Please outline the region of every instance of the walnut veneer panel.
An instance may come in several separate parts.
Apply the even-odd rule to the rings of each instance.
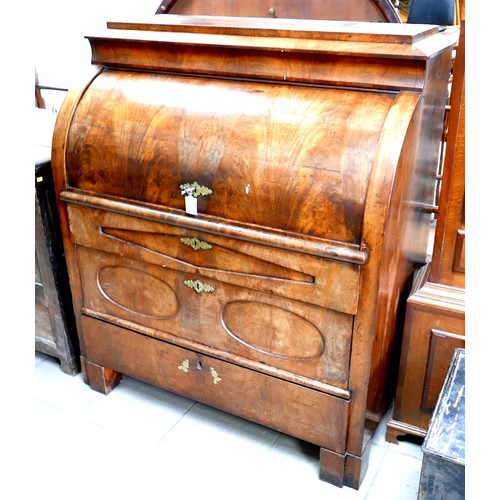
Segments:
[[[369,174],[376,155],[380,132],[395,101],[395,94],[365,93],[336,89],[304,88],[245,82],[222,82],[210,79],[139,73],[105,72],[90,84],[75,113],[67,143],[72,167],[68,175],[69,185],[78,189],[156,204],[184,211],[184,197],[180,186],[195,181],[211,190],[210,194],[198,197],[198,210],[204,214],[286,231],[359,244]],[[106,154],[115,159],[102,170],[103,152],[97,145],[101,138],[106,129]],[[92,116],[96,119],[89,123],[87,116]],[[350,127],[342,126],[348,118]],[[364,145],[362,152],[358,146],[361,141]],[[110,184],[109,179],[121,179]],[[132,119],[140,114],[141,120]],[[122,119],[127,126],[119,125]],[[119,116],[114,112],[119,107]]]

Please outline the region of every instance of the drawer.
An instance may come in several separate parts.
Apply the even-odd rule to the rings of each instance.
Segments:
[[[360,265],[352,263],[319,256],[328,254],[335,246],[332,242],[278,237],[274,234],[268,235],[262,231],[250,231],[251,235],[244,240],[218,233],[220,224],[210,221],[203,224],[205,231],[199,230],[199,219],[183,217],[175,221],[183,226],[169,224],[147,219],[72,203],[67,203],[72,240],[75,244],[97,249],[179,271],[258,291],[267,292],[279,297],[289,298],[355,315],[357,309]],[[337,252],[343,252],[353,258],[361,257],[362,253],[346,247],[338,247]],[[251,237],[260,238],[269,244],[254,241]],[[131,205],[124,203],[125,209],[131,210]],[[233,232],[238,233],[237,227]]]
[[[340,388],[347,388],[353,317],[350,315],[238,286],[172,269],[85,247],[77,247],[82,286],[84,310],[86,314],[129,327],[150,336],[182,344],[188,341],[199,346],[216,350],[222,355],[233,355],[259,364],[264,372],[271,366],[290,375],[304,377]]]
[[[349,401],[344,399],[307,388],[208,356],[139,334],[132,331],[83,316],[82,323],[84,328],[87,359],[100,365],[183,395],[312,443],[327,448],[340,454],[345,452],[345,441]]]

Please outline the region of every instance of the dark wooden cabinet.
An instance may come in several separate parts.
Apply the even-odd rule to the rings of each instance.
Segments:
[[[351,23],[294,21],[185,16],[153,16],[149,22],[109,22],[107,32],[89,36],[93,63],[100,67],[93,78],[70,92],[58,116],[53,145],[53,172],[79,334],[85,382],[106,394],[127,374],[305,440],[320,446],[320,478],[335,484],[358,488],[366,471],[371,433],[390,402],[386,381],[393,354],[399,305],[404,301],[414,267],[424,262],[431,217],[424,207],[432,201],[454,37],[436,27],[381,23]]]
[[[427,434],[422,446],[423,456],[418,495],[419,500],[433,500],[437,498],[465,499],[465,404],[466,400],[465,389],[465,349],[457,348],[453,354],[451,363],[445,375],[444,383],[435,406]]]
[[[35,151],[35,350],[54,357],[60,361],[61,369],[66,373],[73,375],[80,372],[78,345],[72,305],[60,227],[56,205],[51,165],[51,142],[53,122],[48,111],[36,109],[35,122],[36,142]]]
[[[436,232],[431,262],[420,271],[409,299],[404,332],[396,395],[392,417],[388,422],[386,440],[397,443],[397,437],[407,434],[423,437],[426,433],[440,391],[455,349],[465,347],[465,72],[465,20],[461,27],[461,34],[454,66],[446,145],[446,151],[436,225]]]

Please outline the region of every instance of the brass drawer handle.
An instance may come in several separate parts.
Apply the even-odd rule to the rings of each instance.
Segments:
[[[194,290],[198,294],[203,292],[206,293],[211,293],[215,290],[214,289],[213,287],[207,284],[203,283],[199,280],[186,280],[183,282],[185,286]]]
[[[180,237],[180,242],[196,251],[201,249],[202,250],[209,250],[213,248],[210,244],[195,237]]]
[[[192,197],[204,196],[212,194],[214,192],[210,188],[199,185],[196,181],[192,183],[185,183],[180,185],[181,193],[183,195],[194,196]]]

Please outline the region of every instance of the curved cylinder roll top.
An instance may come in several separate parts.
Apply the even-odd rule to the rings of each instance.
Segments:
[[[92,62],[100,68],[85,88],[71,90],[58,116],[53,141],[52,167],[72,295],[88,383],[106,394],[124,373],[321,446],[322,476],[337,484],[359,487],[368,454],[365,430],[373,429],[389,404],[387,386],[396,349],[400,307],[417,261],[427,250],[431,213],[424,208],[433,201],[453,48],[457,37],[432,26],[404,25],[400,23],[365,23],[166,15],[120,23],[109,23],[106,32],[91,36]]]
[[[212,192],[196,197],[199,213],[266,227],[353,243],[359,243],[368,181],[382,129],[395,98],[394,94],[362,92],[352,90],[313,88],[255,82],[221,82],[206,78],[116,71],[105,71],[94,80],[82,98],[72,120],[68,138],[67,174],[69,186],[94,193],[100,193],[181,210],[185,210],[185,197],[180,186],[196,182]]]

